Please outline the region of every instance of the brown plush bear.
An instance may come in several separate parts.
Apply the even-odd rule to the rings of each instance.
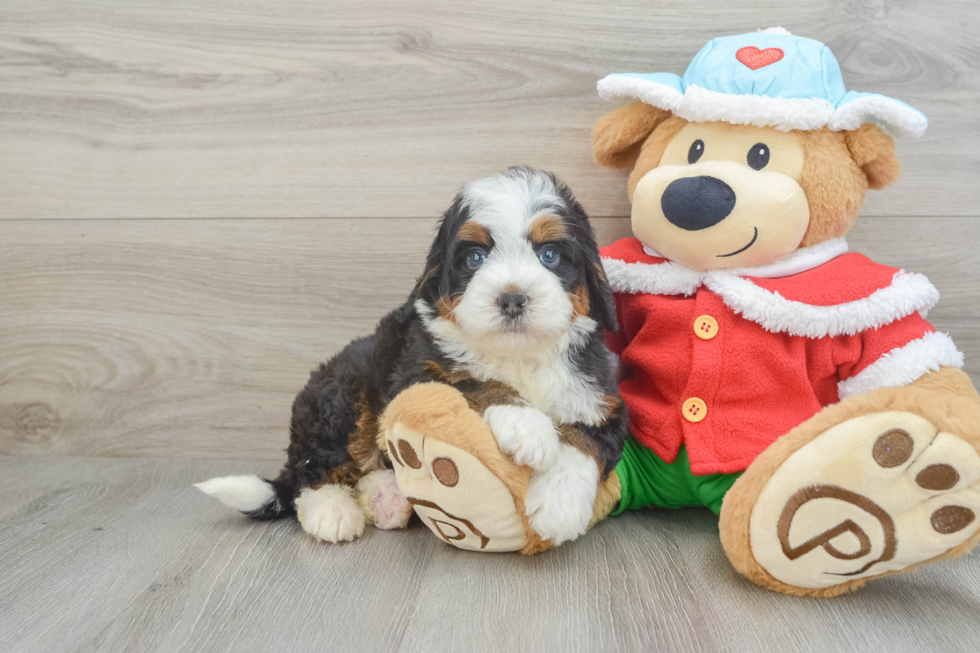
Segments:
[[[715,296],[710,327],[754,342],[731,344],[707,355],[724,379],[704,381],[720,403],[737,403],[707,437],[703,417],[682,436],[695,476],[732,475],[720,512],[721,540],[735,568],[760,585],[791,594],[834,595],[860,585],[869,577],[897,573],[928,561],[969,551],[978,541],[976,511],[980,506],[980,398],[942,334],[936,334],[920,315],[936,300],[928,287],[919,299],[914,282],[900,289],[904,274],[856,256],[825,249],[824,255],[754,284],[759,297],[725,286],[799,253],[806,255],[844,235],[854,223],[867,188],[880,189],[896,181],[902,172],[891,137],[871,123],[842,133],[822,129],[781,131],[772,127],[692,122],[639,101],[605,115],[595,126],[595,159],[610,167],[632,167],[627,190],[633,206],[633,228],[637,238],[604,249],[606,270],[620,304],[622,331],[613,347],[632,361],[659,350],[640,366],[675,378],[679,362],[689,375],[667,391],[690,385],[691,364],[678,361],[676,343],[654,332],[647,348],[635,339],[661,321],[644,314],[658,309],[645,290],[664,298]],[[698,229],[677,226],[663,206],[672,183],[704,177],[722,180],[736,195],[734,206],[719,223]],[[766,443],[783,417],[795,420],[812,408],[784,406],[801,398],[792,381],[773,388],[784,367],[796,363],[827,369],[802,370],[823,409]],[[661,430],[654,392],[669,384],[643,382],[621,386],[631,413],[651,412],[634,420],[634,434],[652,420],[651,431]],[[767,151],[766,173],[753,170],[746,157],[761,143]],[[633,288],[670,283],[669,277],[684,270],[705,273],[671,288]],[[650,446],[664,458],[677,453],[659,432]],[[629,266],[672,267],[646,280]],[[719,398],[728,384],[749,387],[747,392]],[[695,438],[710,440],[697,461],[692,452]],[[771,401],[752,399],[754,387],[765,387]],[[696,202],[710,192],[698,188],[682,201]],[[778,298],[798,303],[783,316]],[[699,344],[721,344],[713,333],[708,341],[693,333]],[[704,154],[689,164],[693,144]],[[754,364],[726,358],[755,355]],[[744,416],[741,429],[737,412],[764,411]],[[849,307],[858,321],[847,325]],[[837,309],[810,314],[806,308]],[[818,388],[830,378],[836,388]],[[712,280],[709,270],[725,270]],[[693,313],[709,310],[705,301]],[[711,400],[702,409],[711,417]]]
[[[620,390],[630,414],[631,434],[620,463],[598,493],[593,519],[635,508],[703,505],[719,513],[721,542],[735,568],[759,585],[788,594],[830,596],[858,587],[871,578],[902,572],[929,561],[965,553],[980,540],[980,396],[962,370],[962,357],[946,334],[937,333],[924,317],[939,295],[925,277],[881,265],[848,250],[843,235],[853,226],[867,188],[882,189],[902,174],[892,139],[878,124],[899,135],[921,135],[928,123],[919,111],[888,97],[845,90],[837,62],[825,45],[777,29],[713,40],[695,58],[683,77],[666,73],[611,75],[599,83],[600,95],[638,100],[599,119],[594,130],[594,157],[604,166],[632,169],[627,186],[634,236],[603,249],[605,273],[616,295],[620,331],[607,340],[622,362]],[[474,424],[466,437],[456,436],[450,418],[438,425],[417,410],[422,401],[398,398],[387,411],[385,431],[424,432],[473,456],[458,475],[484,476],[454,508],[462,516],[481,504],[481,487],[504,486],[508,495],[506,520],[526,553],[548,548],[528,527],[522,511],[526,480],[498,451],[488,428],[469,417],[457,399],[457,419]],[[483,501],[481,520],[491,524],[501,502]],[[472,540],[461,520],[444,539]],[[398,471],[400,487],[412,496],[403,472]]]
[[[640,99],[601,118],[594,128],[594,154],[599,164],[632,170],[628,183],[634,236],[603,250],[605,269],[617,298],[620,332],[608,340],[625,368],[620,390],[630,411],[632,438],[617,469],[621,497],[617,511],[648,506],[704,505],[720,513],[721,540],[734,567],[759,585],[789,594],[831,596],[859,586],[869,578],[902,572],[922,563],[968,551],[980,540],[980,397],[962,370],[962,354],[923,318],[939,296],[927,279],[847,253],[843,237],[855,221],[867,188],[882,189],[902,174],[892,139],[873,120],[900,134],[921,134],[927,122],[919,112],[889,97],[845,91],[835,59],[823,44],[775,30],[712,40],[683,76],[613,74],[599,83],[600,95]]]

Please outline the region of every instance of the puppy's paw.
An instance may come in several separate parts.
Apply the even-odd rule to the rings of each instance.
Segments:
[[[542,538],[550,540],[555,545],[574,539],[585,533],[591,519],[598,486],[599,472],[596,462],[578,450],[568,445],[561,445],[554,465],[543,471],[532,474],[529,485],[525,505],[531,526]]]
[[[535,470],[543,470],[551,467],[558,457],[560,444],[558,433],[551,419],[542,412],[534,408],[522,406],[492,406],[484,411],[483,418],[490,428],[502,452],[509,456],[519,465],[526,465]]]
[[[351,541],[362,535],[365,527],[365,516],[353,498],[351,488],[338,485],[325,485],[317,489],[305,488],[295,502],[298,518],[304,530],[318,540],[334,543],[344,541]]]
[[[407,527],[413,508],[398,488],[395,472],[391,470],[377,470],[365,476],[357,484],[357,500],[366,518],[374,523],[377,528],[386,530],[403,528]]]

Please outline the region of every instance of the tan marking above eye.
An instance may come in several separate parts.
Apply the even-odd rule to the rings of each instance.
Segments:
[[[549,215],[545,215],[535,218],[532,222],[529,229],[528,236],[531,242],[537,244],[562,240],[567,236],[567,229],[563,220],[557,216]]]
[[[488,248],[492,248],[494,242],[486,226],[476,222],[468,221],[461,226],[457,233],[457,240],[480,243]]]

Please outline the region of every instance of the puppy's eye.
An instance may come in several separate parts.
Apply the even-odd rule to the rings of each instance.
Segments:
[[[471,270],[475,270],[482,266],[486,259],[486,254],[482,249],[474,248],[467,253],[466,258],[466,265]]]
[[[693,164],[700,159],[704,152],[705,146],[703,140],[697,139],[691,146],[688,153],[688,163]]]
[[[541,263],[547,267],[552,267],[558,264],[560,260],[560,257],[557,249],[552,246],[546,246],[541,249],[538,256]]]
[[[770,151],[767,145],[763,143],[756,143],[749,151],[747,157],[747,162],[750,167],[756,170],[760,170],[768,164],[770,159]]]

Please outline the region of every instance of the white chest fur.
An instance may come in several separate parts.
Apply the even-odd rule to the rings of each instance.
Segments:
[[[557,423],[582,422],[588,424],[599,424],[605,419],[605,401],[603,392],[594,379],[583,374],[577,370],[567,356],[560,356],[548,361],[526,359],[502,361],[485,360],[482,365],[467,364],[460,366],[478,378],[498,380],[511,386],[533,407],[545,413]]]
[[[602,423],[606,417],[606,395],[594,378],[578,369],[572,361],[572,351],[577,347],[584,346],[598,325],[592,318],[581,316],[573,321],[570,329],[556,341],[539,347],[529,346],[522,347],[523,354],[512,353],[517,347],[505,354],[493,354],[477,339],[470,339],[452,322],[436,318],[432,309],[420,300],[416,305],[427,329],[442,352],[455,363],[454,369],[465,372],[482,381],[494,380],[507,384],[515,390],[533,407],[545,413],[557,423],[571,423],[580,422],[591,425]]]

